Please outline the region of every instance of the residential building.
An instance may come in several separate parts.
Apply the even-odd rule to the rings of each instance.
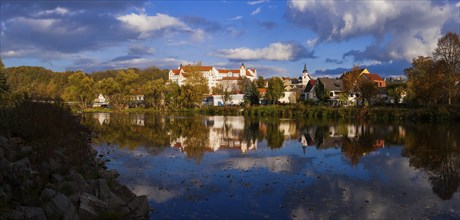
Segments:
[[[93,107],[107,107],[109,105],[109,101],[108,97],[107,97],[100,93],[96,99],[94,99],[93,103]]]
[[[186,84],[187,73],[190,73],[192,71],[200,72],[206,78],[208,87],[212,92],[212,88],[217,86],[218,84],[222,84],[225,88],[230,90],[237,86],[238,79],[243,78],[248,78],[252,81],[257,80],[257,73],[256,69],[246,68],[243,62],[239,69],[228,70],[226,69],[217,69],[212,66],[193,66],[189,65],[185,66],[180,65],[177,69],[170,70],[168,75],[169,81],[176,83],[181,86]]]

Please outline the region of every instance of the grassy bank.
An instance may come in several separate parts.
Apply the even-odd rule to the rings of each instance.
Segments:
[[[269,117],[296,118],[321,119],[360,119],[372,121],[441,121],[456,121],[460,120],[460,106],[445,106],[429,107],[413,108],[391,107],[371,107],[367,108],[353,107],[340,107],[338,108],[326,106],[288,105],[272,105],[270,106],[254,106],[245,108],[237,106],[213,107],[207,107],[192,109],[159,110],[144,108],[134,108],[122,110],[106,109],[89,109],[82,111],[87,113],[96,112],[113,112],[136,113],[149,113],[163,115],[184,115],[188,116],[199,115],[221,115],[232,116],[241,115],[246,116]]]

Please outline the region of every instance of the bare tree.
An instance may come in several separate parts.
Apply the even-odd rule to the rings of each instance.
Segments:
[[[452,97],[454,94],[455,84],[454,75],[459,74],[460,70],[460,37],[456,33],[450,32],[438,40],[437,47],[433,53],[433,55],[436,60],[444,62],[447,66],[447,70],[445,79],[448,89],[448,103],[450,106]]]

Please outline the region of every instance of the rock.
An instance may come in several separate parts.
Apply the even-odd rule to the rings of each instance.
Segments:
[[[49,167],[51,172],[55,172],[59,171],[59,170],[61,167],[61,165],[53,159],[50,159],[49,162]]]
[[[114,193],[125,202],[128,203],[129,203],[134,199],[136,198],[136,195],[124,185],[123,185],[119,187],[115,189],[114,188]]]
[[[17,146],[25,142],[24,141],[22,138],[18,137],[13,137],[9,139],[8,142],[10,145]]]
[[[17,220],[21,220],[25,219],[24,213],[18,210],[13,210],[10,209],[6,210],[2,210],[0,213],[0,219]]]
[[[32,151],[33,150],[32,146],[22,146],[20,149],[20,151],[22,154],[29,155]]]
[[[8,143],[8,139],[6,137],[2,136],[0,136],[0,146],[3,146],[7,144]]]
[[[32,207],[22,206],[18,208],[25,214],[24,219],[45,220],[47,219],[42,209],[38,207]]]
[[[67,219],[79,219],[77,213],[75,206],[71,203],[71,201],[68,197],[61,193],[56,193],[49,203],[44,206],[44,208],[47,218],[50,219],[60,218]]]
[[[98,179],[98,188],[97,188],[100,194],[99,195],[99,199],[106,201],[110,199],[111,195],[111,193],[110,188],[109,188],[105,179]]]
[[[61,182],[63,181],[63,177],[59,174],[52,174],[51,177],[52,182],[57,183]]]
[[[105,212],[108,208],[108,204],[105,202],[98,199],[94,196],[90,194],[86,193],[83,193],[80,198],[80,204],[78,213],[80,218],[83,219],[98,219],[99,217],[98,213]]]
[[[134,199],[128,204],[128,208],[133,211],[132,212],[133,214],[136,219],[148,219],[149,209],[148,201],[147,196],[143,195],[144,196],[139,196]]]
[[[30,158],[24,158],[20,160],[9,164],[10,170],[15,177],[15,179],[19,181],[23,181],[27,179],[30,176],[31,172],[31,165],[29,159]]]
[[[90,187],[89,185],[80,173],[74,172],[71,177],[72,184],[78,192],[88,192],[90,191]]]

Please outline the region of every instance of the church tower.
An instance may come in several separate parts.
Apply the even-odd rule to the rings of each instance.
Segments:
[[[302,74],[302,85],[305,86],[306,86],[311,78],[310,77],[307,70],[306,65],[307,64],[304,64],[304,68]]]

